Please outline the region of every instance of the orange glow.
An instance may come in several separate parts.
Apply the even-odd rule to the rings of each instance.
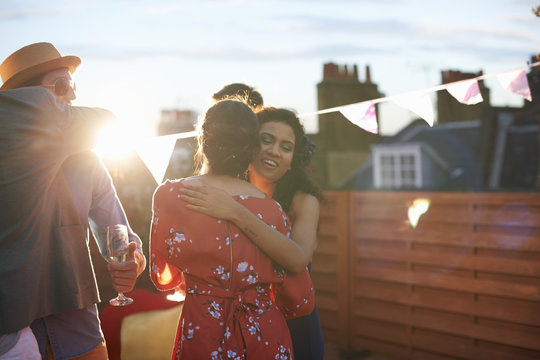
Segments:
[[[157,273],[157,280],[160,285],[166,285],[170,283],[172,281],[173,277],[169,267],[168,264],[165,264],[165,267],[162,273]]]

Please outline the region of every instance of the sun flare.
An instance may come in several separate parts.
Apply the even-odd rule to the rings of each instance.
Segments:
[[[118,121],[103,130],[99,137],[97,146],[93,149],[97,154],[104,158],[121,159],[126,156],[132,151],[135,150],[135,145],[137,141],[141,139],[143,135],[141,130],[131,124],[124,122]]]
[[[408,215],[409,223],[414,230],[417,226],[421,216],[425,214],[428,210],[430,206],[431,200],[424,198],[416,198],[408,208]]]

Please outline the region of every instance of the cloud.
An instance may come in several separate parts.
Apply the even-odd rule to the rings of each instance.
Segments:
[[[361,5],[370,4],[376,5],[385,4],[398,4],[406,2],[406,0],[293,0],[295,1],[287,0],[273,0],[273,2],[282,2],[290,4],[291,3],[315,3],[313,2],[323,3],[325,2],[333,5],[341,3],[346,3],[363,4]]]
[[[76,45],[69,47],[72,52],[76,53],[84,59],[90,59],[120,61],[166,57],[207,61],[224,60],[243,61],[247,62],[256,61],[260,62],[282,60],[297,60],[331,58],[350,56],[357,56],[381,54],[394,54],[396,49],[388,49],[366,46],[358,46],[340,43],[328,43],[328,44],[303,48],[285,49],[252,48],[244,47],[222,48],[201,48],[179,49],[168,48],[164,49],[128,48],[92,46],[84,46]]]
[[[496,40],[500,42],[503,39],[513,41],[540,42],[540,36],[535,33],[522,31],[507,30],[503,28],[489,28],[477,26],[451,26],[429,25],[425,25],[418,28],[417,32],[427,37],[448,38],[452,39],[461,36],[467,37],[476,42],[486,38]]]
[[[19,9],[6,10],[0,9],[0,20],[20,20],[35,17],[51,16],[61,14],[64,12],[56,9],[46,8],[23,8]]]
[[[481,68],[486,64],[514,62],[517,66],[524,63],[530,58],[530,54],[534,53],[534,47],[529,50],[522,48],[508,47],[502,47],[496,43],[452,40],[444,43],[435,42],[431,43],[427,43],[410,50],[419,53],[424,56],[427,61],[430,58],[436,57],[448,59],[446,63],[451,64],[459,59],[463,62],[467,58],[468,66]]]
[[[531,12],[526,14],[503,14],[502,17],[514,23],[521,25],[538,25],[538,23],[539,19],[534,15],[532,10],[531,8]]]
[[[393,35],[397,38],[420,39],[438,38],[444,41],[461,36],[468,37],[477,41],[483,39],[490,39],[540,43],[540,37],[537,33],[524,31],[508,30],[499,26],[487,27],[472,25],[465,26],[453,25],[449,26],[437,23],[420,25],[402,20],[390,19],[352,19],[344,17],[331,17],[304,15],[282,15],[271,18],[279,24],[273,28],[285,33],[309,33],[318,32],[322,34],[339,33],[349,36],[375,37],[380,36]]]
[[[403,21],[390,19],[370,20],[362,19],[353,19],[342,17],[331,17],[304,15],[280,15],[272,18],[273,21],[278,21],[282,24],[277,25],[277,29],[283,32],[290,32],[292,31],[310,33],[315,31],[322,33],[358,33],[374,35],[389,34],[393,34],[414,31],[414,26],[409,23]]]
[[[252,5],[246,0],[204,0],[196,3],[188,1],[180,1],[173,3],[168,3],[162,4],[158,2],[151,3],[143,5],[143,10],[149,12],[149,13],[169,15],[175,13],[182,12],[185,10],[192,9],[195,7],[203,6],[210,9],[215,8],[229,8],[245,6]]]

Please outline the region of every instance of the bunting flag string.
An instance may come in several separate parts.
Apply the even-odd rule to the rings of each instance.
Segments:
[[[335,112],[339,112],[351,122],[369,132],[378,133],[378,125],[375,108],[375,104],[387,101],[392,101],[403,107],[408,109],[423,118],[432,126],[434,121],[433,110],[430,94],[435,91],[446,90],[457,100],[463,104],[472,105],[483,101],[477,81],[496,76],[503,88],[522,97],[528,101],[532,101],[531,93],[527,79],[525,66],[508,71],[489,75],[483,75],[475,78],[449,83],[426,89],[360,102],[298,115],[299,118]],[[144,139],[137,142],[135,150],[149,170],[158,184],[162,182],[177,140],[197,136],[197,131],[191,131]],[[528,66],[531,68],[540,65],[539,61]]]
[[[375,104],[387,101],[391,101],[415,113],[422,118],[432,126],[434,122],[433,113],[433,105],[428,94],[442,90],[446,90],[457,100],[462,103],[468,105],[473,105],[483,101],[478,84],[479,80],[495,77],[498,79],[504,89],[520,96],[529,101],[532,101],[530,90],[526,74],[526,67],[520,67],[515,69],[499,73],[482,75],[472,79],[462,80],[433,87],[424,89],[370,100],[352,104],[325,109],[310,113],[298,114],[299,118],[335,112],[340,112],[351,122],[367,131],[372,132],[374,128],[370,121],[374,120],[367,121],[365,117],[360,117],[359,113],[369,104]],[[540,65],[540,61],[527,66],[532,68]],[[376,114],[369,119],[376,119]]]

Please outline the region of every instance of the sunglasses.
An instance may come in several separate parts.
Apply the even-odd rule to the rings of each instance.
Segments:
[[[67,94],[70,88],[75,92],[76,90],[76,86],[74,82],[63,77],[59,77],[61,78],[56,79],[53,85],[41,85],[44,87],[48,88],[53,89],[54,94],[57,96],[63,96]]]

